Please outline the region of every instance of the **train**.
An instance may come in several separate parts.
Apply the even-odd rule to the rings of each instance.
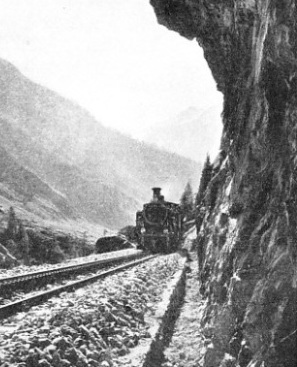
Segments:
[[[157,187],[153,187],[153,197],[150,203],[143,204],[143,210],[136,212],[136,235],[139,248],[154,253],[168,253],[176,251],[178,247],[178,245],[182,238],[182,231],[183,217],[180,205],[172,202],[165,201],[164,197],[161,193],[161,188]]]

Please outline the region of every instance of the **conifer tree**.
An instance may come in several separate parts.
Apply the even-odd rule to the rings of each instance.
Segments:
[[[182,195],[180,202],[181,209],[184,216],[185,221],[190,220],[193,218],[194,203],[193,200],[193,193],[192,188],[189,182],[188,182]]]
[[[196,207],[200,205],[201,204],[203,199],[209,182],[210,182],[212,175],[212,166],[210,162],[210,158],[209,155],[207,155],[202,172],[200,180],[200,183],[197,195],[196,194],[195,205]]]
[[[30,248],[29,238],[25,228],[24,227],[21,221],[19,221],[18,236],[19,242],[18,240],[18,245],[21,256],[24,262],[24,264],[28,265],[29,261],[29,246]]]
[[[7,239],[10,239],[15,240],[18,232],[18,223],[15,212],[13,207],[10,207],[9,211],[9,215],[7,227],[6,232]]]

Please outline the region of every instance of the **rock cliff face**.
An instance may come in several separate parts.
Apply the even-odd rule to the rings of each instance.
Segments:
[[[223,132],[220,155],[213,166],[213,171],[198,222],[203,220],[198,237],[202,290],[209,301],[204,316],[203,330],[206,340],[205,366],[239,366],[284,367],[297,365],[297,267],[296,263],[297,249],[297,140],[297,57],[297,1],[291,0],[151,0],[159,22],[169,28],[190,39],[196,38],[204,53],[220,91],[224,93]]]

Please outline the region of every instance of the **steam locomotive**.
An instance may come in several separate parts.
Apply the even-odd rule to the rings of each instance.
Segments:
[[[176,250],[181,239],[182,235],[182,213],[179,205],[175,203],[165,201],[163,195],[161,195],[161,188],[153,188],[153,197],[151,202],[143,205],[143,210],[136,213],[136,234],[138,241],[139,248],[147,250],[153,253],[161,252],[168,253]]]

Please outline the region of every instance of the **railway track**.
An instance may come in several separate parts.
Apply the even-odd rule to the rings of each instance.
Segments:
[[[0,320],[8,317],[18,312],[23,311],[34,305],[39,304],[45,301],[51,297],[59,295],[61,292],[70,291],[74,290],[83,286],[86,284],[116,273],[149,260],[159,255],[150,255],[139,258],[143,252],[139,250],[139,253],[133,256],[129,255],[135,259],[122,265],[120,265],[108,270],[102,271],[98,274],[92,275],[81,280],[73,281],[61,286],[55,287],[49,290],[43,291],[33,295],[25,297],[21,299],[7,304],[0,307]],[[30,273],[23,276],[11,277],[14,278],[25,277],[29,275],[35,277],[27,280],[37,279],[38,279],[38,273],[44,273],[42,272],[33,272],[36,274]],[[118,258],[109,259],[109,265],[111,262],[124,260],[123,256]],[[104,259],[104,264],[108,263],[108,259]],[[73,268],[73,266],[68,266],[63,268]],[[61,269],[53,269],[53,272],[59,270],[63,270]],[[100,260],[95,262],[99,265]],[[25,282],[26,280],[25,278],[21,281]],[[6,284],[14,284],[12,283],[3,283]],[[72,269],[72,273],[76,270]],[[128,256],[125,256],[126,261]],[[2,282],[5,278],[1,279]],[[44,272],[50,272],[48,270]],[[40,274],[39,277],[43,277]],[[5,279],[8,280],[9,278]]]
[[[97,260],[62,266],[25,273],[23,274],[0,278],[0,293],[2,297],[9,296],[14,292],[21,289],[23,292],[24,288],[27,292],[54,281],[58,278],[60,280],[74,275],[74,276],[96,270],[101,267],[118,263],[123,261],[132,260],[143,256],[143,252],[138,250],[124,250],[107,254],[103,254]]]

